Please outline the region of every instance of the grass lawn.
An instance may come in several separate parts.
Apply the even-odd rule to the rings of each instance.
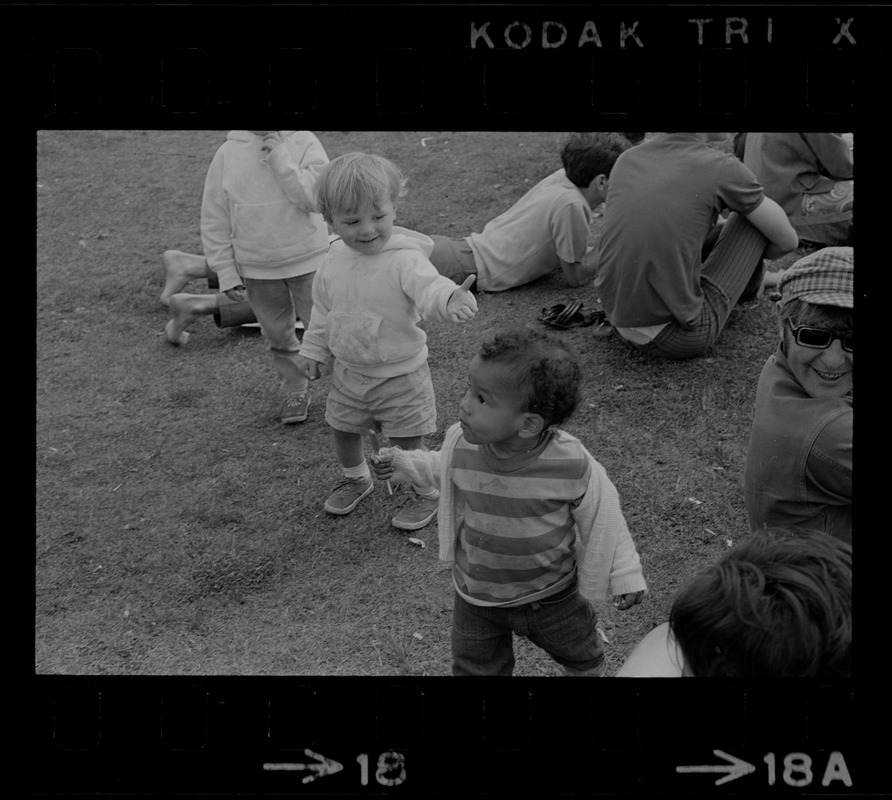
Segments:
[[[195,324],[186,347],[173,347],[162,335],[168,312],[157,300],[163,284],[161,251],[171,248],[200,253],[199,208],[205,172],[226,131],[41,131],[38,136],[36,517],[36,671],[55,674],[274,675],[449,675],[452,590],[449,570],[437,562],[436,523],[415,534],[426,546],[391,528],[388,520],[408,494],[379,489],[346,518],[331,517],[321,506],[339,472],[323,414],[328,378],[313,385],[309,420],[293,427],[278,423],[279,398],[270,357],[257,329],[217,329],[209,316]],[[615,482],[650,585],[644,604],[626,612],[603,608],[599,624],[608,640],[608,674],[614,673],[637,640],[666,618],[673,594],[692,574],[747,534],[741,479],[758,373],[777,342],[771,302],[766,298],[736,308],[718,344],[701,359],[680,363],[646,358],[615,338],[597,339],[585,328],[563,333],[585,362],[585,400],[565,428],[584,442]],[[393,159],[409,177],[409,192],[398,208],[398,224],[429,234],[463,235],[478,230],[557,166],[562,133],[378,132],[317,132],[330,157],[353,150],[377,151]],[[469,324],[426,323],[441,435],[456,419],[468,362],[484,335],[511,324],[536,324],[538,310],[577,295],[590,308],[598,303],[592,286],[570,291],[556,274],[515,290],[479,296],[479,316]],[[516,675],[559,675],[561,670],[532,645],[519,641]],[[789,264],[806,251],[799,250],[771,267]]]

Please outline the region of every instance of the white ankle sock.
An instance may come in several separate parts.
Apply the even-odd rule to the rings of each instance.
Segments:
[[[367,462],[363,461],[357,466],[349,468],[343,468],[343,470],[345,477],[355,480],[363,479],[366,480],[371,480],[371,474]]]

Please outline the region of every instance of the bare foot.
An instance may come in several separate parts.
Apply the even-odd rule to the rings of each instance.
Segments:
[[[165,336],[170,343],[176,345],[186,345],[189,335],[185,329],[201,317],[212,314],[217,310],[217,302],[216,295],[175,294],[169,300],[172,317],[165,326]]]
[[[165,284],[159,299],[162,304],[169,306],[172,296],[180,292],[190,281],[207,277],[207,263],[205,257],[176,250],[167,250],[162,255],[162,260],[165,270]]]

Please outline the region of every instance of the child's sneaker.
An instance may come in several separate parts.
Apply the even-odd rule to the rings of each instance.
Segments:
[[[292,424],[304,421],[308,418],[308,410],[310,402],[307,394],[289,393],[286,396],[281,409],[280,420],[282,424]]]
[[[373,490],[374,484],[371,479],[361,479],[344,478],[334,486],[331,494],[325,502],[324,507],[327,512],[337,515],[345,515],[353,511],[357,504]]]
[[[431,497],[422,497],[415,494],[414,500],[406,504],[392,519],[392,525],[397,529],[412,531],[420,529],[429,524],[437,514],[439,503],[439,496]]]

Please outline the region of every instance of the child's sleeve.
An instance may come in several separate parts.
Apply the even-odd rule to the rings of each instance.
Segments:
[[[721,207],[745,216],[751,213],[760,206],[765,197],[764,189],[755,176],[753,172],[734,156],[729,154],[722,165],[717,185],[717,194]]]
[[[408,482],[418,485],[425,485],[440,488],[441,478],[441,451],[415,449],[406,451],[399,448],[391,448],[384,451],[394,455],[393,463],[395,468],[401,471],[407,477]]]
[[[577,554],[579,589],[581,595],[591,602],[603,602],[611,595],[623,595],[646,589],[640,559],[621,510],[617,491],[601,465],[590,457],[589,482],[584,495],[572,512],[578,533]]]
[[[413,300],[415,306],[424,319],[448,322],[451,320],[447,311],[447,305],[451,296],[460,287],[453,280],[439,274],[431,262],[422,253],[408,252],[400,265],[401,282],[404,293]]]
[[[591,213],[582,202],[567,202],[553,217],[551,223],[551,234],[555,252],[559,259],[572,264],[583,260],[587,251],[591,234]]]
[[[323,364],[327,363],[330,356],[327,333],[327,319],[331,309],[331,302],[326,287],[325,271],[326,265],[325,264],[316,271],[313,281],[312,290],[313,302],[309,325],[303,335],[299,352],[300,355]]]
[[[300,131],[288,137],[286,142],[276,147],[267,155],[266,160],[271,168],[282,191],[291,202],[306,213],[317,213],[314,191],[314,187],[320,171],[327,165],[329,160],[319,140],[310,132]]]
[[[234,252],[231,240],[232,231],[229,205],[223,189],[224,156],[221,148],[216,153],[207,173],[202,200],[200,226],[203,248],[208,265],[218,275],[221,293],[241,284],[242,280],[238,273]]]

